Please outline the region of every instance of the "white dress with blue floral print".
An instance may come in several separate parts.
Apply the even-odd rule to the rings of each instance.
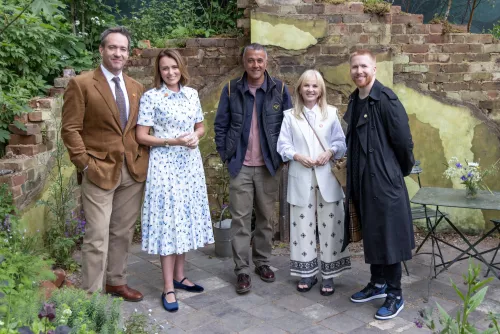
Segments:
[[[142,248],[150,254],[168,255],[173,254],[181,254],[193,249],[204,246],[214,241],[201,154],[198,148],[192,149],[181,146],[151,147],[148,173],[142,215]],[[155,137],[164,138],[175,138],[186,132],[191,133],[195,124],[203,121],[203,115],[197,91],[188,87],[182,87],[176,94],[164,85],[159,89],[153,88],[145,93],[141,99],[137,125],[149,126],[153,128]]]

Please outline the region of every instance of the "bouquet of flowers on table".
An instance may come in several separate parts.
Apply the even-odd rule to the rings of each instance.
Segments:
[[[462,184],[464,184],[466,188],[466,197],[473,198],[477,196],[477,191],[480,189],[491,191],[484,181],[484,177],[495,173],[497,169],[497,165],[498,161],[489,168],[487,169],[482,169],[478,162],[469,162],[465,159],[465,164],[462,164],[457,157],[452,157],[447,164],[447,168],[444,174],[447,179],[460,179]]]

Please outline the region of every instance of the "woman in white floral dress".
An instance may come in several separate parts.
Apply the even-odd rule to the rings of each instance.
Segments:
[[[189,79],[185,63],[178,51],[166,49],[160,52],[156,59],[155,68],[154,88],[146,92],[141,99],[136,135],[138,143],[151,146],[149,165],[142,215],[142,248],[150,254],[160,254],[164,281],[164,290],[162,294],[162,302],[166,310],[172,312],[177,311],[178,305],[173,288],[196,292],[204,291],[202,287],[189,281],[184,276],[185,252],[214,242],[201,155],[197,145],[204,132],[203,115],[197,91],[186,86]],[[153,136],[149,133],[153,128]]]

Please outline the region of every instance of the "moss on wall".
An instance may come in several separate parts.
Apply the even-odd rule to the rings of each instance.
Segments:
[[[328,31],[328,23],[325,19],[311,18],[310,20],[298,19],[291,17],[284,17],[257,12],[253,12],[251,19],[251,39],[252,43],[259,43],[265,45],[275,45],[290,50],[298,50],[305,49],[310,46],[317,44],[319,38],[325,37]]]
[[[48,214],[48,208],[44,205],[38,205],[37,202],[39,200],[49,200],[51,196],[50,188],[53,183],[47,182],[40,196],[27,207],[22,211],[20,219],[20,223],[22,227],[27,229],[29,233],[38,233],[38,231],[45,231],[48,224],[48,220],[50,217]],[[69,167],[64,167],[63,172],[64,182],[67,183],[70,178],[74,177],[75,169],[74,165]]]

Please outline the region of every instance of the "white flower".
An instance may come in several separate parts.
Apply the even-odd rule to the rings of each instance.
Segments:
[[[77,20],[73,23],[75,23],[75,26],[79,26],[80,25],[80,21],[78,20]]]
[[[0,326],[3,326],[4,324],[4,322],[0,320]]]
[[[138,310],[136,309],[134,309],[134,312],[138,312]]]
[[[473,162],[469,162],[468,165],[470,167],[479,167],[479,163]]]

